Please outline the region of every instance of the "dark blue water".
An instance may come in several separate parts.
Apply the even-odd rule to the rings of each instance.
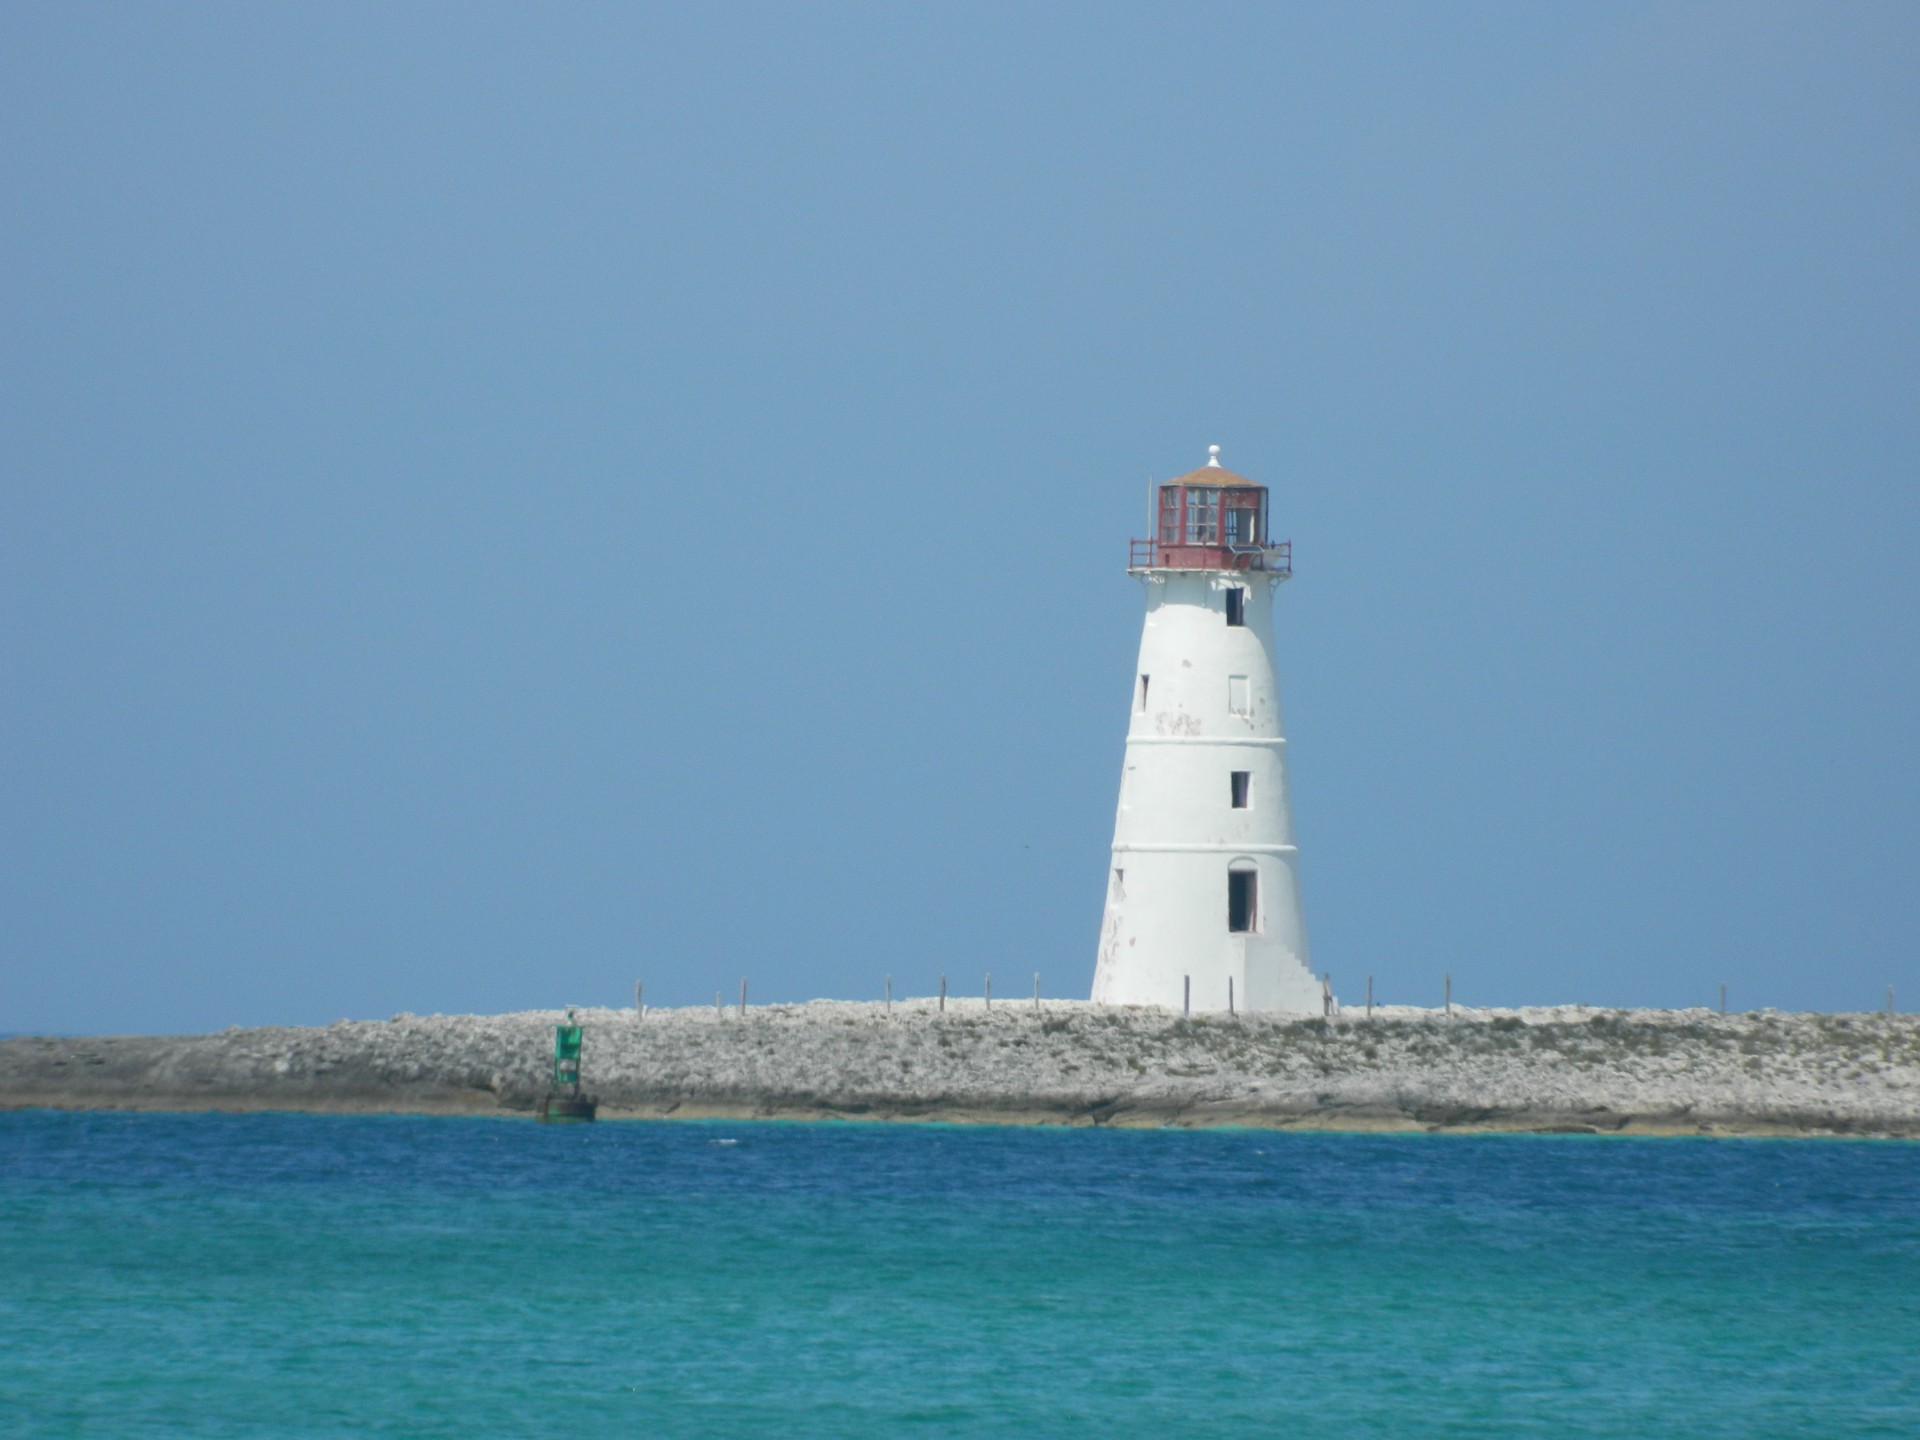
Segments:
[[[637,1123],[549,1129],[518,1121],[375,1117],[70,1115],[0,1114],[0,1434],[35,1436],[1191,1436],[1920,1436],[1920,1145],[1893,1143],[1418,1137],[877,1126]]]

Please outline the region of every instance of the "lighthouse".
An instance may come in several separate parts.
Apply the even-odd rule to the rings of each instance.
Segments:
[[[1145,618],[1136,672],[1092,997],[1095,1002],[1160,1006],[1177,1009],[1323,1012],[1323,990],[1309,968],[1291,820],[1272,622],[1274,594],[1291,573],[1291,543],[1270,541],[1268,489],[1221,466],[1215,445],[1205,466],[1155,488],[1149,539],[1131,541],[1128,572],[1144,584]]]

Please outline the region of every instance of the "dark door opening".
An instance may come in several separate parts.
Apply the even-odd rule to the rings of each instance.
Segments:
[[[1256,930],[1257,907],[1257,872],[1239,870],[1229,872],[1228,926],[1230,933],[1252,933]]]
[[[1230,774],[1231,808],[1240,809],[1249,808],[1250,788],[1250,772],[1237,771]]]
[[[1241,627],[1245,625],[1244,610],[1246,592],[1243,588],[1235,586],[1225,591],[1225,602],[1226,622],[1228,626]]]

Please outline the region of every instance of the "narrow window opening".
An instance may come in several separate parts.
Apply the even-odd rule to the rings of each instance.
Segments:
[[[1245,625],[1245,589],[1240,587],[1231,587],[1225,593],[1225,602],[1226,624],[1231,627],[1241,627]]]
[[[1150,677],[1142,674],[1139,678],[1138,709],[1143,713],[1147,710],[1149,685]]]
[[[1236,771],[1230,775],[1231,808],[1240,809],[1249,808],[1250,785],[1250,772]]]
[[[1251,716],[1250,690],[1247,676],[1229,676],[1228,712],[1232,715],[1246,717]]]
[[[1113,881],[1113,890],[1115,898],[1121,900],[1125,900],[1124,869],[1116,867],[1112,871]]]
[[[1256,927],[1257,903],[1257,873],[1253,871],[1236,871],[1229,872],[1228,928],[1231,933],[1253,933]]]

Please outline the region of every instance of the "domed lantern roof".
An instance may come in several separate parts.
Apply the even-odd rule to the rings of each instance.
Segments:
[[[1221,466],[1218,459],[1220,449],[1219,445],[1210,445],[1209,450],[1209,460],[1207,464],[1193,471],[1164,483],[1168,485],[1196,487],[1205,486],[1224,488],[1265,488],[1261,483],[1240,475]]]
[[[1201,468],[1163,483],[1187,487],[1248,488],[1265,489],[1264,483],[1240,475],[1218,466]]]

